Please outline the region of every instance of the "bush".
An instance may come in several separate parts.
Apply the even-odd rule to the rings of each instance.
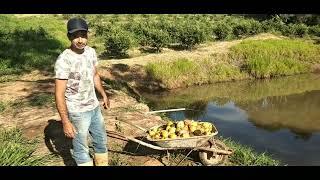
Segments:
[[[317,26],[312,26],[310,27],[308,32],[309,32],[310,35],[319,36],[320,36],[320,25],[315,25]]]
[[[106,37],[105,46],[107,53],[111,55],[118,56],[123,56],[127,54],[127,50],[131,48],[134,44],[134,42],[135,42],[133,37],[132,34],[126,31],[120,30],[116,30],[118,31],[113,32]]]
[[[304,24],[294,24],[290,26],[288,26],[292,29],[292,33],[294,36],[303,37],[308,34],[308,27]]]
[[[216,38],[216,39],[221,40],[225,40],[230,38],[232,34],[232,27],[228,24],[224,22],[222,22],[218,23],[213,29],[213,32]]]
[[[241,21],[240,23],[235,25],[233,28],[233,33],[235,37],[241,37],[245,35],[249,34],[250,29],[249,25],[250,26],[248,22],[246,21]]]
[[[205,31],[198,26],[196,25],[191,25],[186,23],[181,26],[180,27],[179,36],[178,34],[179,43],[183,46],[190,50],[196,45],[204,42],[206,39]]]
[[[165,31],[161,29],[157,29],[151,28],[149,30],[145,31],[145,36],[148,43],[151,47],[155,47],[158,53],[159,52],[160,52],[162,47],[168,46],[167,45],[169,41],[169,34]]]

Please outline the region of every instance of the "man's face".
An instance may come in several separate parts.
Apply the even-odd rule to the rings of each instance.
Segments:
[[[78,49],[85,49],[83,48],[87,45],[88,37],[87,31],[77,31],[69,35],[69,38],[73,46]]]

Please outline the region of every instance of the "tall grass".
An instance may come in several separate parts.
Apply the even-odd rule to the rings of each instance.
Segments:
[[[21,130],[17,129],[5,130],[1,129],[0,132],[0,166],[34,166],[45,165],[48,159],[48,156],[44,156],[36,155],[34,154],[36,149],[36,141],[30,141],[25,139],[22,135],[22,134]]]
[[[180,59],[170,62],[165,62],[161,61],[153,63],[150,63],[145,67],[147,72],[153,79],[161,81],[164,85],[166,87],[170,89],[174,88],[183,87],[189,86],[197,84],[201,84],[238,79],[246,78],[246,74],[240,72],[239,68],[226,63],[216,63],[210,60],[202,60],[194,61],[186,59]]]
[[[244,69],[251,75],[256,78],[265,78],[282,75],[289,75],[303,73],[310,71],[310,65],[315,64],[320,62],[320,46],[300,40],[295,40],[286,39],[282,40],[260,40],[262,41],[250,40],[244,41],[237,45],[231,48],[231,58],[237,61],[242,62]]]

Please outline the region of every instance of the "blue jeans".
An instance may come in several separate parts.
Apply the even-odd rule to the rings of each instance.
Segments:
[[[100,106],[98,106],[93,110],[85,112],[69,112],[69,118],[71,122],[74,126],[77,132],[74,137],[72,141],[73,145],[73,157],[78,165],[84,163],[91,161],[91,158],[89,154],[88,138],[89,132],[92,138],[92,143],[95,153],[107,153],[107,146],[106,131],[103,116],[102,117]]]

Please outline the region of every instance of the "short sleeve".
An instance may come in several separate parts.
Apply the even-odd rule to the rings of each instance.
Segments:
[[[67,64],[67,61],[61,53],[57,59],[55,65],[55,78],[58,79],[68,79],[69,77],[70,70],[70,66],[68,62]]]

